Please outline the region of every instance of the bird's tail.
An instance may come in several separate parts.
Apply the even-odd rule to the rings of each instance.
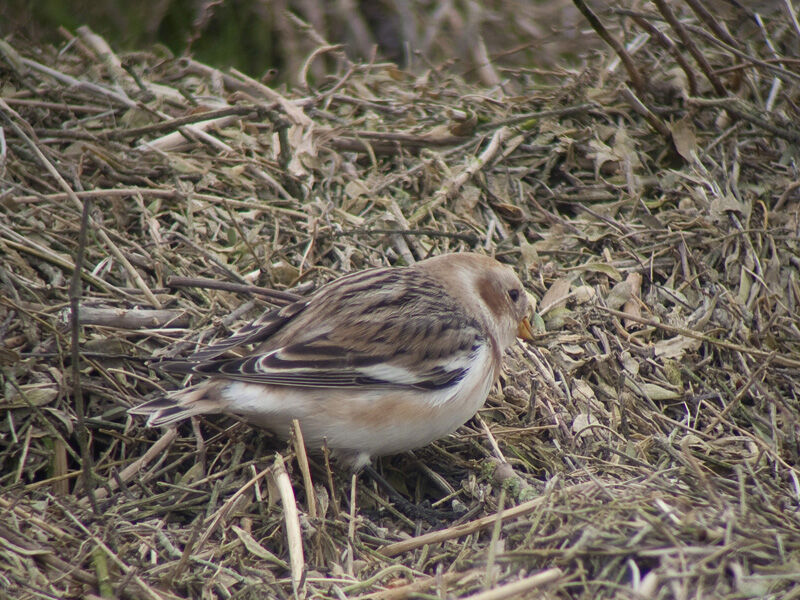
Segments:
[[[148,415],[147,425],[151,427],[167,425],[181,421],[196,415],[222,412],[217,386],[206,382],[169,393],[165,396],[141,404],[128,410],[129,414]]]

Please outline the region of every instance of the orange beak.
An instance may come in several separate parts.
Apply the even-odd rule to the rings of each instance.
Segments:
[[[528,318],[524,317],[520,322],[518,326],[517,332],[517,336],[521,339],[525,341],[533,341],[533,335],[530,322]]]

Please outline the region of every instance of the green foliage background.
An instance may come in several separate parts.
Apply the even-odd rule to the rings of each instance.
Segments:
[[[271,3],[258,3],[245,0],[228,0],[216,3],[187,0],[149,0],[126,2],[93,2],[89,0],[7,0],[3,5],[0,32],[3,36],[16,35],[35,40],[62,43],[64,39],[58,32],[59,26],[71,31],[82,25],[87,25],[108,40],[116,50],[144,49],[159,43],[177,56],[189,51],[201,61],[218,66],[231,66],[251,74],[258,74],[264,70],[280,67],[280,55],[275,52],[273,10],[268,9]]]
[[[199,61],[223,69],[231,66],[255,78],[274,71],[279,82],[293,82],[310,53],[327,44],[341,44],[349,58],[355,62],[388,61],[419,71],[429,68],[443,69],[492,86],[505,74],[488,78],[481,72],[488,62],[496,69],[511,69],[510,78],[518,77],[519,71],[535,68],[556,69],[580,63],[580,56],[600,45],[595,36],[585,34],[585,25],[570,0],[496,0],[477,3],[469,0],[412,0],[408,2],[381,0],[148,0],[126,2],[105,0],[0,0],[0,35],[12,41],[49,42],[62,47],[68,38],[59,28],[71,33],[84,24],[107,40],[117,52],[149,50],[159,45],[175,56],[190,55]],[[312,81],[329,74],[336,63],[328,53],[315,59],[308,76]]]

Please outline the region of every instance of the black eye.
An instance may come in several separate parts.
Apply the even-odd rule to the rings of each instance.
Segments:
[[[508,291],[508,294],[512,302],[516,303],[518,300],[520,295],[520,291],[516,289],[512,289]]]

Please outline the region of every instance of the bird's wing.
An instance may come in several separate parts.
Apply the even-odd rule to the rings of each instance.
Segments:
[[[335,344],[324,338],[285,347],[265,353],[258,353],[239,359],[218,359],[186,365],[188,372],[254,383],[312,388],[371,387],[406,387],[429,390],[436,390],[454,385],[463,378],[484,342],[480,337],[473,335],[468,343],[435,357],[431,356],[417,361],[409,361],[404,351],[375,354],[357,351]]]
[[[229,340],[192,356],[185,361],[173,361],[166,366],[167,370],[198,374],[254,383],[311,388],[399,387],[436,390],[457,384],[473,364],[476,356],[489,342],[477,321],[465,313],[440,285],[411,271],[403,272],[382,269],[339,280],[322,294],[318,293],[281,323],[275,321],[252,325]],[[245,343],[260,342],[268,337],[266,347],[242,358],[217,358],[227,349]],[[273,333],[259,333],[260,328]]]

